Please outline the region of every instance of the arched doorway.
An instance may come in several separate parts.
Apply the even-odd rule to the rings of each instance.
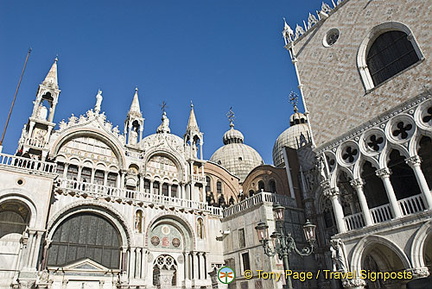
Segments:
[[[379,273],[390,272],[396,272],[405,270],[404,262],[401,259],[391,248],[383,244],[374,242],[369,244],[364,251],[361,263],[361,269],[360,273],[363,280],[365,280],[367,285],[366,288],[371,289],[400,289],[403,284],[404,280],[399,280],[396,278],[384,281],[382,277],[380,277]]]
[[[22,239],[27,227],[29,226],[31,214],[29,207],[19,200],[8,200],[0,204],[0,271],[9,271],[13,274],[18,265],[20,257],[20,250]],[[6,274],[7,277],[10,274]],[[0,286],[2,283],[0,280]]]

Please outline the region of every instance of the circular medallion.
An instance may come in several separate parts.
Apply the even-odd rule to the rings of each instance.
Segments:
[[[168,235],[170,232],[170,228],[168,226],[164,225],[165,226],[162,226],[161,230],[164,235]]]
[[[173,238],[172,243],[173,246],[177,248],[179,247],[181,242],[180,241],[178,238]]]
[[[168,237],[163,237],[162,240],[162,246],[165,247],[169,247],[170,243]]]
[[[159,237],[155,236],[154,235],[151,239],[151,241],[152,245],[157,246],[159,245],[160,241]]]

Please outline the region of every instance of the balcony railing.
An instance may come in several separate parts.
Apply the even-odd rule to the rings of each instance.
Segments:
[[[223,210],[223,216],[226,217],[236,214],[252,207],[258,204],[261,204],[265,202],[272,203],[279,203],[284,206],[292,206],[294,205],[292,201],[289,197],[272,193],[266,192],[261,192],[240,202],[230,207]]]
[[[407,215],[423,211],[426,209],[422,197],[421,193],[420,195],[417,195],[402,199],[398,201],[400,207],[403,215]]]
[[[56,171],[57,166],[55,163],[45,162],[33,159],[22,157],[11,155],[0,153],[0,165],[3,165],[15,167],[28,170],[32,170],[40,172],[49,173],[55,173]]]
[[[358,213],[344,217],[344,219],[346,226],[347,230],[352,230],[361,228],[365,226],[364,218],[363,217],[363,213],[359,212],[361,213]]]
[[[370,210],[372,217],[374,223],[378,223],[387,221],[392,219],[392,215],[389,203],[381,206],[370,209]]]
[[[208,211],[212,214],[218,215],[222,215],[221,209],[207,205],[207,203],[183,199],[161,195],[151,194],[147,191],[143,192],[101,185],[100,184],[83,182],[67,179],[60,178],[56,189],[68,193],[84,194],[99,198],[124,200],[128,201],[131,200],[140,201],[149,204],[170,206],[180,208]]]

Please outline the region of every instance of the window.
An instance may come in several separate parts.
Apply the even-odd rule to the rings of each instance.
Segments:
[[[210,192],[211,190],[211,181],[210,177],[206,176],[206,185],[205,190],[206,192]]]
[[[52,240],[52,244],[48,251],[48,266],[62,267],[75,261],[87,258],[91,259],[108,268],[117,269],[120,267],[120,262],[121,242],[120,235],[116,228],[108,221],[103,217],[93,214],[82,213],[74,215],[66,219],[55,231]]]
[[[409,40],[407,34],[401,31],[389,31],[380,35],[371,46],[367,55],[367,63],[374,85],[378,85],[388,79],[417,62],[420,60],[413,46]]]
[[[260,180],[258,183],[258,188],[259,192],[265,191],[265,189],[264,182]]]
[[[357,64],[366,92],[408,68],[419,61],[424,58],[414,36],[409,28],[402,23],[394,22],[387,22],[374,27],[363,40],[359,48],[357,58]]]
[[[217,193],[220,194],[222,193],[222,185],[221,181],[217,181]]]
[[[238,230],[239,241],[239,245],[241,249],[242,248],[246,247],[245,238],[245,232],[243,228],[242,228]]]
[[[248,270],[250,270],[250,262],[249,253],[247,252],[241,254],[243,267],[243,271]]]

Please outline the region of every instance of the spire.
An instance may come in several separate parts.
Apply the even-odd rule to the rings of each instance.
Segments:
[[[144,119],[141,114],[139,101],[138,94],[138,88],[136,87],[132,102],[125,121],[125,134],[127,137],[127,144],[131,145],[135,145],[142,139],[142,135],[144,128]]]
[[[140,108],[139,100],[138,95],[138,88],[135,88],[135,93],[133,97],[133,99],[128,113],[129,117],[130,115],[134,115],[139,117],[143,117],[142,116]]]
[[[191,132],[199,132],[199,128],[197,123],[194,111],[194,107],[192,101],[191,104],[191,108],[186,131],[187,134]]]
[[[58,58],[56,57],[53,64],[50,69],[47,75],[42,83],[43,85],[56,88],[57,90],[58,88],[58,83],[57,70],[57,66]]]

